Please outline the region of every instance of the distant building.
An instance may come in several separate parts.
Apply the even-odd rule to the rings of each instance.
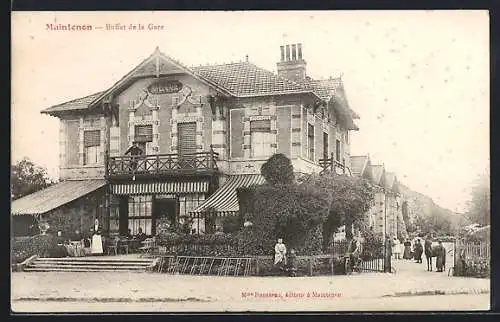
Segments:
[[[399,184],[395,173],[387,172],[384,165],[373,165],[369,156],[351,156],[351,168],[353,175],[362,177],[370,181],[375,187],[375,193],[372,208],[366,213],[368,224],[374,233],[382,238],[387,235],[393,238],[397,236],[405,238],[407,234],[405,224],[403,219],[401,206],[402,202],[402,197],[399,191]]]

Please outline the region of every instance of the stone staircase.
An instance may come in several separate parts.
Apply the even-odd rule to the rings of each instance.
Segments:
[[[155,265],[155,261],[153,259],[143,258],[131,258],[109,257],[68,257],[64,258],[37,258],[26,265],[22,270],[26,272],[103,272],[107,271],[138,272],[145,272],[152,269]]]

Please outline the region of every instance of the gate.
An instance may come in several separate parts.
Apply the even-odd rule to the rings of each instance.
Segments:
[[[391,271],[391,266],[390,257],[388,262],[387,260],[385,246],[383,242],[372,241],[368,241],[361,244],[361,262],[360,267],[361,271],[368,272],[382,272]]]
[[[391,265],[391,259],[386,250],[384,243],[381,241],[375,241],[371,240],[362,242],[360,246],[361,250],[359,270],[362,272],[392,272],[394,271]],[[348,251],[349,247],[348,240],[333,240],[332,249],[334,257],[342,259]]]

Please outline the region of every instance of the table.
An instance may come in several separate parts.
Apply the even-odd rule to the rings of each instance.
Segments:
[[[129,251],[130,252],[136,252],[138,248],[140,248],[142,245],[140,240],[136,239],[131,239],[121,238],[119,241],[119,245],[128,245]]]
[[[67,252],[70,257],[81,257],[85,256],[84,248],[81,242],[79,241],[72,241],[68,244],[65,244],[64,246]]]

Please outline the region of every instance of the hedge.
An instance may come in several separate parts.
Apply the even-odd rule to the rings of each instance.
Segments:
[[[64,247],[58,245],[58,238],[50,234],[38,235],[26,238],[16,238],[12,240],[11,255],[11,263],[20,263],[32,256],[37,255],[41,257],[66,257],[67,253]]]

